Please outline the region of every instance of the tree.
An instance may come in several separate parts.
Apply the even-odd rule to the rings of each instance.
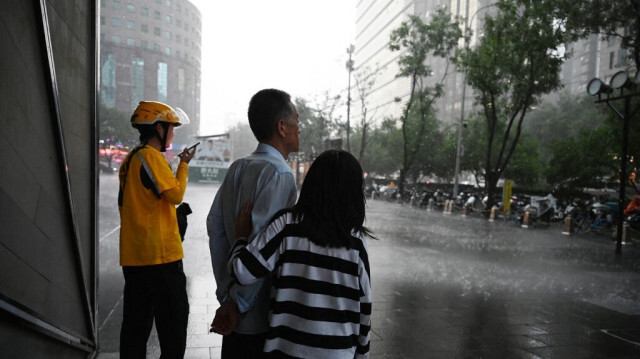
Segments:
[[[99,113],[99,138],[105,146],[118,145],[129,147],[135,147],[139,142],[138,131],[133,128],[130,121],[131,113],[126,113],[114,108],[108,108],[102,105],[100,105],[98,109]]]
[[[564,0],[558,2],[558,7],[567,14],[566,27],[583,38],[595,33],[600,34],[603,39],[620,39],[622,49],[628,50],[626,62],[629,66],[635,67],[636,71],[640,70],[640,1],[634,0],[618,0],[614,1],[606,0]]]
[[[557,102],[545,102],[530,112],[528,119],[523,125],[523,132],[537,139],[540,149],[541,156],[545,158],[550,158],[552,154],[551,148],[554,143],[565,139],[568,137],[577,137],[585,130],[593,129],[603,124],[604,120],[607,116],[602,107],[595,106],[593,103],[593,98],[585,93],[583,96],[572,96],[566,93],[561,93],[558,98]]]
[[[333,126],[328,118],[325,116],[323,111],[312,108],[306,100],[302,98],[296,98],[294,101],[299,115],[300,139],[300,151],[311,158],[313,158],[321,153],[324,148],[324,140],[329,138]]]
[[[462,147],[465,154],[461,158],[461,163],[460,165],[461,171],[468,171],[472,173],[475,179],[476,185],[480,186],[482,181],[479,179],[484,178],[485,169],[484,164],[486,151],[486,147],[485,143],[487,138],[485,125],[482,117],[476,114],[469,117],[468,120],[467,129],[463,133]],[[455,135],[457,138],[457,133]]]
[[[458,40],[463,36],[457,19],[452,21],[451,14],[444,8],[439,8],[433,16],[430,22],[426,25],[418,16],[410,15],[408,21],[403,22],[400,27],[392,31],[389,46],[392,51],[401,51],[398,62],[399,72],[395,77],[408,77],[410,82],[410,91],[408,99],[404,106],[403,113],[400,119],[401,130],[403,142],[402,149],[402,164],[400,170],[399,187],[400,193],[404,193],[404,183],[406,175],[411,168],[422,145],[422,139],[426,130],[428,119],[432,118],[434,109],[432,105],[435,100],[442,95],[443,91],[442,81],[431,86],[426,85],[426,79],[432,75],[432,69],[426,64],[427,56],[446,58],[452,57],[452,50],[457,46]],[[415,120],[416,124],[410,124],[410,120]]]
[[[465,68],[468,74],[467,81],[475,91],[476,102],[480,105],[486,128],[485,177],[489,205],[495,204],[495,195],[498,181],[508,166],[521,137],[523,122],[530,108],[540,101],[541,96],[562,87],[559,72],[564,59],[568,55],[558,51],[563,45],[575,39],[575,35],[565,30],[566,17],[552,0],[499,0],[495,5],[498,9],[497,14],[485,16],[484,35],[477,47],[466,51],[461,57],[460,68]]]
[[[252,132],[249,124],[245,122],[238,122],[233,126],[228,128],[227,132],[229,135],[231,146],[232,160],[235,160],[251,154],[256,149],[258,142]]]
[[[385,176],[389,176],[398,171],[401,160],[401,154],[397,149],[401,147],[402,140],[400,131],[398,128],[395,120],[391,118],[387,118],[382,121],[379,127],[375,128],[371,131],[370,144],[367,148],[367,154],[361,163],[364,171],[370,173]],[[361,135],[358,132],[357,136]]]
[[[355,74],[355,82],[361,107],[361,116],[358,130],[360,133],[360,145],[358,157],[359,162],[363,163],[364,155],[366,150],[369,130],[375,113],[369,117],[369,105],[367,99],[376,81],[375,74],[379,71],[370,71],[368,67],[366,67]]]

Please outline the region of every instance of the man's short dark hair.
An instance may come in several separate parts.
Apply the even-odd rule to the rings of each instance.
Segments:
[[[291,105],[291,98],[289,94],[283,91],[275,89],[265,89],[258,92],[251,98],[248,111],[248,117],[251,130],[258,141],[261,142],[271,139],[276,133],[276,125],[279,120],[289,118],[293,112]]]

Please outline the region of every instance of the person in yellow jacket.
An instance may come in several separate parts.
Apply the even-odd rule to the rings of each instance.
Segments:
[[[125,279],[123,319],[120,336],[120,358],[146,358],[146,346],[155,319],[156,328],[163,358],[183,358],[186,347],[186,337],[189,309],[185,277],[182,264],[183,250],[177,222],[175,206],[182,202],[186,187],[189,162],[196,150],[183,150],[175,176],[162,153],[170,146],[174,136],[174,128],[188,122],[188,118],[180,108],[174,109],[160,102],[141,101],[131,117],[131,125],[140,132],[140,144],[132,150],[119,169],[120,188],[118,200],[121,221],[120,238],[120,261]]]

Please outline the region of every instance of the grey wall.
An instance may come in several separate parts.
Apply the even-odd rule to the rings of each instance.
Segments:
[[[49,357],[85,357],[97,346],[95,318],[96,306],[96,210],[97,176],[96,171],[95,68],[96,48],[95,33],[96,1],[63,0],[4,0],[0,8],[0,75],[0,229],[0,346],[3,356],[28,358]]]

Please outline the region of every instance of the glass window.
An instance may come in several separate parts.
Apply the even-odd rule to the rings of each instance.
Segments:
[[[154,51],[160,52],[161,47],[160,46],[158,43],[154,43]]]
[[[154,14],[154,18],[158,20],[161,20],[161,13],[159,11],[155,11]]]
[[[165,21],[170,24],[172,23],[172,17],[170,15],[166,15],[165,17]]]
[[[176,35],[176,36],[175,38],[177,43],[180,43],[181,39],[180,35]]]
[[[135,29],[135,22],[130,20],[127,20],[127,29],[131,29],[131,30]]]
[[[172,5],[172,1],[170,0],[166,0],[166,5],[167,7],[171,7]]]
[[[183,68],[179,68],[178,73],[178,89],[180,92],[184,91],[185,87],[185,71]]]
[[[121,19],[119,18],[114,17],[113,19],[112,17],[112,26],[117,27],[119,27],[121,23]]]
[[[120,1],[118,0],[113,0],[112,5],[113,9],[117,9],[116,10],[120,9],[121,5]]]
[[[142,7],[141,11],[141,15],[144,16],[148,16],[149,12],[149,9],[146,7]]]
[[[618,53],[618,61],[617,66],[620,67],[624,66],[626,62],[627,56],[627,49],[620,49]]]
[[[141,31],[145,33],[149,32],[148,31],[148,25],[146,24],[142,24],[141,27]]]
[[[181,20],[179,19],[176,20],[176,25],[177,27],[181,27]]]
[[[161,31],[160,28],[156,27],[154,29],[154,33],[156,36],[160,36],[161,35]]]
[[[157,79],[158,101],[163,102],[167,102],[168,84],[167,78],[168,76],[168,67],[166,63],[158,62]]]
[[[140,101],[144,100],[144,60],[140,58],[133,58],[131,62],[131,87],[132,85],[131,104],[132,108],[136,107]]]
[[[135,13],[135,5],[131,3],[128,3],[127,6],[127,11],[131,13]]]
[[[171,51],[170,47],[165,47],[165,51],[164,51],[166,55],[170,56],[171,55]]]
[[[610,52],[609,61],[609,69],[613,69],[614,64],[615,52]]]
[[[170,39],[172,38],[172,34],[171,31],[165,31],[165,38]]]
[[[100,84],[101,90],[100,96],[102,104],[109,108],[115,107],[115,97],[116,81],[115,83],[116,75],[116,67],[115,58],[114,54],[109,53],[105,53],[102,55],[101,78]]]
[[[105,18],[104,16],[100,16],[100,24],[101,26],[105,25]]]
[[[144,49],[147,49],[148,47],[148,41],[146,40],[141,40],[140,47]]]
[[[135,40],[132,38],[127,38],[127,42],[126,40],[127,46],[131,46],[131,47],[135,46]]]
[[[115,44],[120,44],[121,41],[120,36],[115,36],[115,35],[111,37],[111,41]]]

